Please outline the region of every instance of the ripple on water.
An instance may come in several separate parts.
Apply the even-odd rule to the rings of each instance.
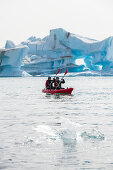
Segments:
[[[60,170],[91,169],[112,169],[113,163],[112,164],[113,156],[113,123],[112,119],[113,113],[112,114],[113,106],[113,77],[78,77],[66,78],[66,85],[74,87],[73,96],[50,95],[42,94],[41,90],[44,85],[46,78],[38,77],[40,78],[34,77],[32,78],[6,78],[0,79],[0,152],[0,156],[1,160],[0,169],[5,169],[9,170],[16,169],[24,169],[22,170],[31,169],[37,169],[42,170],[46,169],[51,170],[62,169]],[[78,127],[76,123],[82,124],[82,127]],[[66,119],[61,120],[62,117]],[[98,127],[98,130],[94,130]]]

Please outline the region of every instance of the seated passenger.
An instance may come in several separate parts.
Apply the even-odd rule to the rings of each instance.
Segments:
[[[59,77],[56,77],[55,83],[54,84],[54,88],[57,89],[62,89],[61,84],[64,84],[65,82],[66,81],[62,78],[63,79],[59,80]]]
[[[48,81],[47,79],[45,86],[46,86],[46,89],[53,89],[53,84],[52,86],[53,80],[52,82],[51,77],[48,77]]]

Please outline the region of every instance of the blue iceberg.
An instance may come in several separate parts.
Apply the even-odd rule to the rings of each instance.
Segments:
[[[113,75],[113,37],[110,37],[102,41],[99,41],[85,37],[70,33],[61,28],[56,29],[50,30],[50,34],[42,39],[32,36],[25,41],[20,44],[16,46],[12,41],[7,41],[4,49],[0,49],[0,76],[22,76],[27,74],[27,73],[34,76],[38,75],[42,75],[55,74],[60,67],[62,74],[68,67],[68,71],[71,73],[68,75]]]
[[[27,55],[28,51],[28,47],[26,46],[15,46],[15,44],[11,41],[8,40],[6,43],[5,47],[4,49],[0,49],[0,77],[18,77],[27,75],[29,74],[22,70],[21,71],[22,59]]]
[[[73,34],[64,30],[65,29],[60,28],[56,29],[50,30],[50,35],[49,35],[42,39],[34,37],[30,37],[27,41],[21,43],[24,45],[27,45],[29,48],[28,56],[24,59],[24,64],[21,68],[33,76],[42,74],[43,75],[56,73],[60,67],[63,73],[68,67],[69,72],[75,72],[73,73],[83,72],[87,73],[87,71],[96,72],[102,75],[108,74],[112,74],[113,73],[112,69],[113,65],[113,37],[110,37],[102,41],[99,41]],[[78,65],[76,61],[78,60],[79,59],[85,61]]]

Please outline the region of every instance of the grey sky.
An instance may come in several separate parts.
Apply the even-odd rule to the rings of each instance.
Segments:
[[[70,32],[84,36],[85,36],[96,39],[101,40],[110,36],[113,36],[113,1],[111,0],[0,0],[0,46],[4,45],[6,40],[12,40],[16,43],[18,43],[28,38],[33,35],[36,35],[37,37],[41,37],[41,38],[49,34],[49,30],[55,28],[63,28]]]

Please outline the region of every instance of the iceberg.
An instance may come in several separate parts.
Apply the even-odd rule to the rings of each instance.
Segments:
[[[15,45],[12,41],[8,40],[6,41],[5,48],[0,49],[0,76],[20,76],[29,75],[36,76],[41,75],[46,76],[50,74],[56,74],[59,68],[61,69],[61,74],[65,72],[68,67],[69,75],[73,76],[82,75],[92,75],[96,76],[105,75],[113,75],[113,37],[110,37],[102,41],[99,41],[71,33],[61,28],[57,28],[59,29],[54,29],[50,30],[50,34],[42,39],[32,36],[25,41],[21,42],[19,45]]]
[[[50,34],[42,39],[34,37],[30,37],[27,41],[20,43],[23,45],[27,45],[29,48],[28,56],[24,58],[23,63],[22,69],[34,76],[37,75],[55,74],[60,67],[62,73],[66,71],[64,70],[68,68],[69,73],[70,72],[85,72],[89,71],[96,72],[102,75],[107,74],[112,74],[113,66],[113,37],[110,37],[102,41],[99,41],[85,37],[84,37],[68,32],[61,28],[56,29],[50,30]],[[85,61],[80,64],[76,64],[78,59]]]
[[[4,49],[0,49],[0,77],[18,77],[27,75],[29,74],[24,71],[22,69],[21,71],[22,59],[27,55],[28,51],[28,47],[26,46],[15,46],[15,45],[12,41],[8,40],[7,42],[6,40],[6,44]]]

